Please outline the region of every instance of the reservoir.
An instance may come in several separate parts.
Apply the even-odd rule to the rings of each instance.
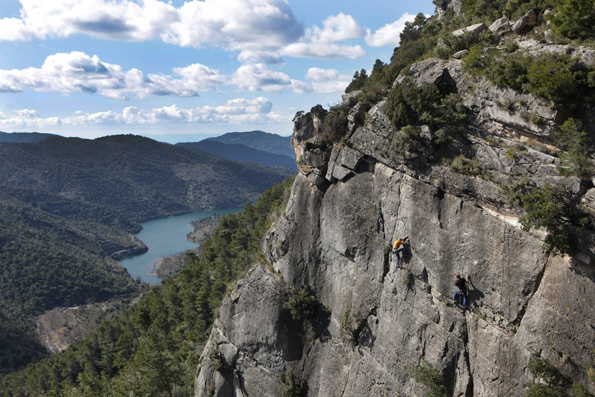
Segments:
[[[197,245],[187,240],[186,235],[194,230],[190,223],[192,221],[215,214],[219,214],[223,215],[238,212],[243,208],[225,210],[207,211],[186,214],[173,217],[154,220],[147,222],[141,224],[143,228],[141,232],[136,235],[139,239],[143,241],[148,248],[147,252],[143,254],[124,259],[119,263],[127,269],[132,278],[140,277],[142,281],[152,284],[159,284],[161,280],[159,277],[149,274],[158,260],[164,257],[169,256],[184,251],[194,249]]]

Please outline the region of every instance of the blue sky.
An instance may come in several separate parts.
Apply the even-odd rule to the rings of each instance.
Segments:
[[[168,1],[152,0],[3,0],[0,4],[0,132],[35,131],[90,138],[121,133],[138,134],[169,142],[198,140],[232,131],[262,130],[288,136],[292,131],[291,117],[299,110],[308,110],[317,103],[327,107],[340,101],[341,94],[356,70],[370,69],[376,58],[388,63],[404,23],[420,12],[431,15],[435,8],[430,0],[419,1],[207,0]]]

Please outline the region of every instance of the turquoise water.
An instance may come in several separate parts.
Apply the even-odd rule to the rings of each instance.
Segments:
[[[194,249],[197,245],[187,240],[185,236],[194,229],[189,222],[215,214],[227,214],[241,211],[243,209],[229,209],[227,210],[220,210],[191,213],[173,217],[154,220],[147,222],[141,224],[143,228],[141,232],[136,236],[146,244],[149,249],[146,253],[121,260],[119,263],[127,269],[132,278],[136,278],[139,274],[142,281],[152,284],[159,284],[161,280],[159,277],[149,274],[153,269],[157,261],[164,257],[169,256],[184,251]]]

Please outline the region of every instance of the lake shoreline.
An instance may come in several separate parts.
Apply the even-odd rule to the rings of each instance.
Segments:
[[[118,261],[119,265],[124,267],[133,279],[140,277],[140,281],[155,285],[160,284],[162,279],[154,273],[157,263],[163,258],[195,249],[200,245],[186,238],[195,230],[191,222],[214,215],[224,215],[239,212],[244,208],[234,208],[232,209],[194,212],[147,221],[141,224],[142,230],[135,236],[145,245],[146,249],[140,248],[132,252],[145,252],[131,255],[122,252],[126,257]]]

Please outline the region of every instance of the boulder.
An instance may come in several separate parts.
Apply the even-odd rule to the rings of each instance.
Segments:
[[[489,30],[493,32],[494,33],[498,33],[510,27],[510,23],[508,19],[505,17],[501,17],[503,18],[498,19],[492,23],[489,27]]]
[[[529,25],[535,22],[536,16],[536,15],[535,11],[531,10],[530,10],[516,22],[513,25],[511,29],[515,34],[519,34]]]
[[[425,82],[435,85],[439,85],[442,80],[446,63],[444,60],[437,58],[431,58],[415,64],[411,66],[407,74],[400,74],[395,81],[395,85],[400,83],[408,76],[414,79],[416,84],[420,85]]]
[[[472,25],[452,32],[452,35],[464,38],[468,44],[477,42],[481,33],[487,30],[487,26],[483,23],[477,23],[479,24]]]
[[[453,58],[456,59],[460,59],[464,56],[468,54],[470,52],[466,49],[464,50],[459,51],[452,55]]]

